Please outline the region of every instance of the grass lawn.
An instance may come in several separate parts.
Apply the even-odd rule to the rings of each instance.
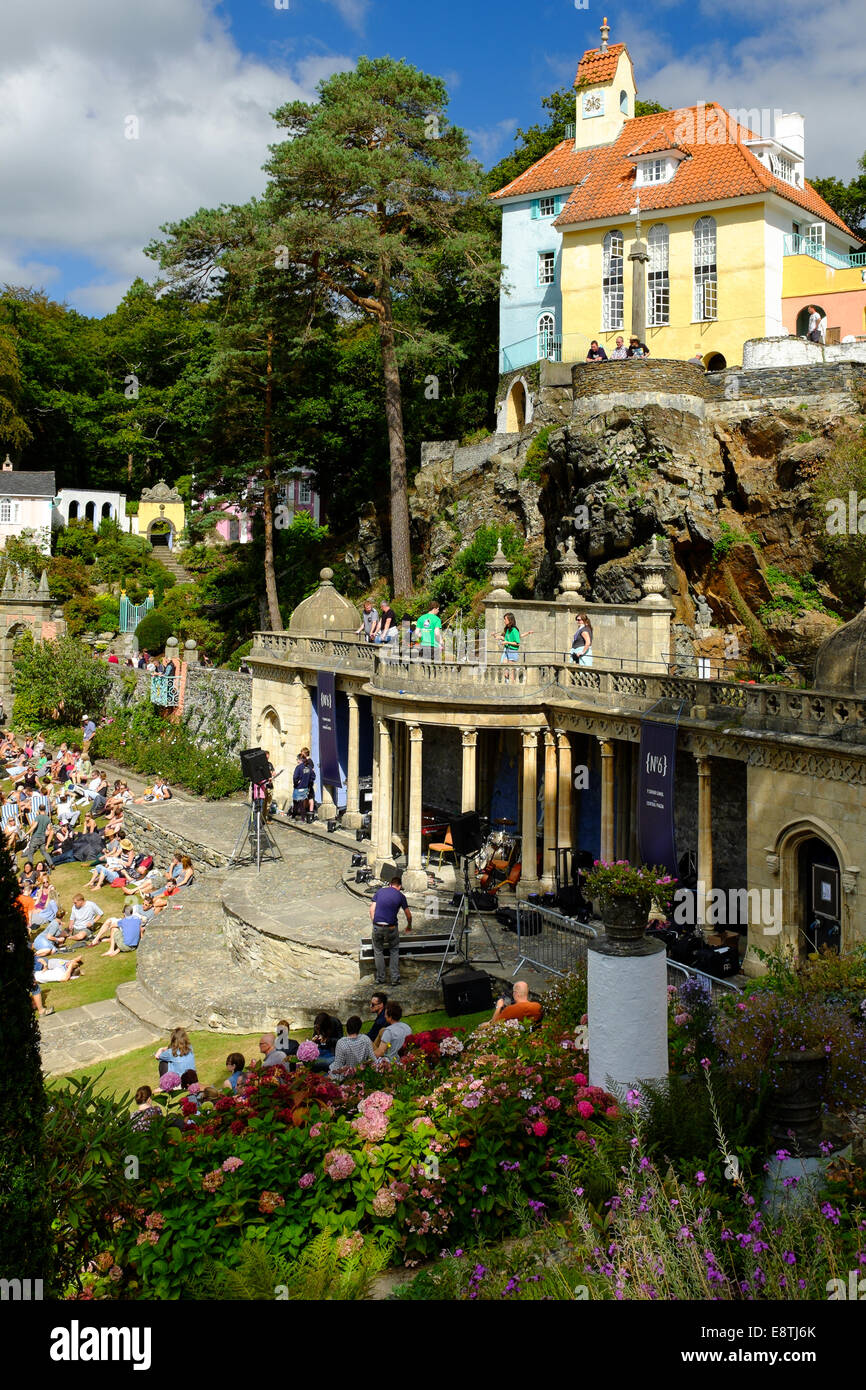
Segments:
[[[67,983],[50,983],[44,987],[49,996],[48,1002],[58,1012],[114,997],[117,985],[135,978],[135,953],[129,953],[106,959],[102,953],[108,949],[108,941],[91,949],[74,949],[59,958],[64,961],[79,953],[84,959],[82,976]],[[66,910],[68,922],[74,894],[79,891],[103,909],[104,918],[121,916],[125,899],[121,890],[107,886],[97,890],[85,890],[91,871],[88,863],[72,862],[55,867],[51,875],[60,905]],[[19,872],[24,858],[19,856]]]
[[[101,1069],[103,1074],[100,1089],[119,1095],[133,1093],[141,1084],[149,1084],[155,1088],[158,1078],[157,1065],[152,1054],[169,1043],[167,1038],[161,1043],[139,1049],[104,1064],[77,1069],[67,1075],[77,1078],[96,1075]],[[260,1034],[234,1035],[209,1032],[192,1032],[189,1037],[193,1047],[200,1083],[221,1086],[227,1076],[225,1058],[230,1052],[239,1051],[248,1059],[258,1057],[258,1041]],[[472,1031],[477,1024],[490,1016],[489,1011],[451,1019],[444,1011],[405,1018],[415,1033],[446,1026]],[[310,1036],[311,1029],[293,1031],[291,1036],[300,1040]],[[64,1084],[65,1077],[53,1077],[46,1082],[49,1087]]]

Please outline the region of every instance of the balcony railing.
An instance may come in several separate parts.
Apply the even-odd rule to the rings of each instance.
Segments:
[[[536,334],[531,337],[503,348],[500,355],[500,370],[502,374],[530,365],[542,360],[562,361],[562,335]]]
[[[698,708],[709,727],[727,727],[742,734],[747,730],[818,736],[844,742],[866,745],[866,699],[789,686],[743,683],[735,680],[707,679],[678,673],[665,662],[596,658],[593,668],[573,665],[560,653],[533,653],[530,662],[500,665],[498,649],[489,660],[479,654],[475,660],[401,660],[387,650],[358,641],[291,636],[286,633],[257,633],[249,660],[266,664],[302,666],[368,675],[372,689],[457,701],[490,701],[503,706],[528,700],[572,701],[639,714],[663,702],[670,702],[670,713]],[[153,684],[169,678],[153,677]]]
[[[788,233],[784,239],[784,256],[806,255],[834,269],[846,269],[866,267],[866,252],[859,252],[843,254],[830,249],[824,245],[801,234]]]
[[[150,692],[150,702],[158,706],[176,708],[178,704],[178,681],[176,677],[161,675],[153,675],[151,679]]]

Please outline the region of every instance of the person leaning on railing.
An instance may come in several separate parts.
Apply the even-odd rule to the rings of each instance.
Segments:
[[[577,628],[573,637],[570,655],[570,662],[583,666],[589,666],[593,665],[592,644],[593,636],[591,623],[585,614],[579,614],[577,620]]]

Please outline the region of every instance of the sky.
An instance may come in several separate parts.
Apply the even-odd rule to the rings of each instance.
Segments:
[[[499,0],[152,0],[127,5],[114,0],[4,0],[0,53],[0,283],[36,286],[84,314],[100,316],[114,309],[137,274],[153,280],[156,267],[141,250],[165,224],[202,208],[243,201],[263,190],[267,145],[280,137],[269,113],[288,99],[313,99],[318,81],[353,66],[359,55],[391,55],[444,78],[451,96],[450,117],[470,133],[474,155],[488,168],[512,149],[515,130],[542,119],[541,96],[573,81],[581,52],[599,43],[599,27],[606,13],[613,42],[627,42],[641,96],[671,107],[715,99],[730,108],[798,110],[805,116],[807,176],[853,177],[866,144],[863,0],[648,0],[633,9],[608,0]]]

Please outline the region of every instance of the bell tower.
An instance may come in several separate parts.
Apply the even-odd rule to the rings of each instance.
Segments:
[[[600,28],[601,40],[598,48],[586,51],[580,61],[574,86],[576,91],[575,150],[611,144],[619,136],[626,120],[634,117],[634,103],[637,90],[631,60],[625,44],[609,44],[610,28],[606,16]]]

